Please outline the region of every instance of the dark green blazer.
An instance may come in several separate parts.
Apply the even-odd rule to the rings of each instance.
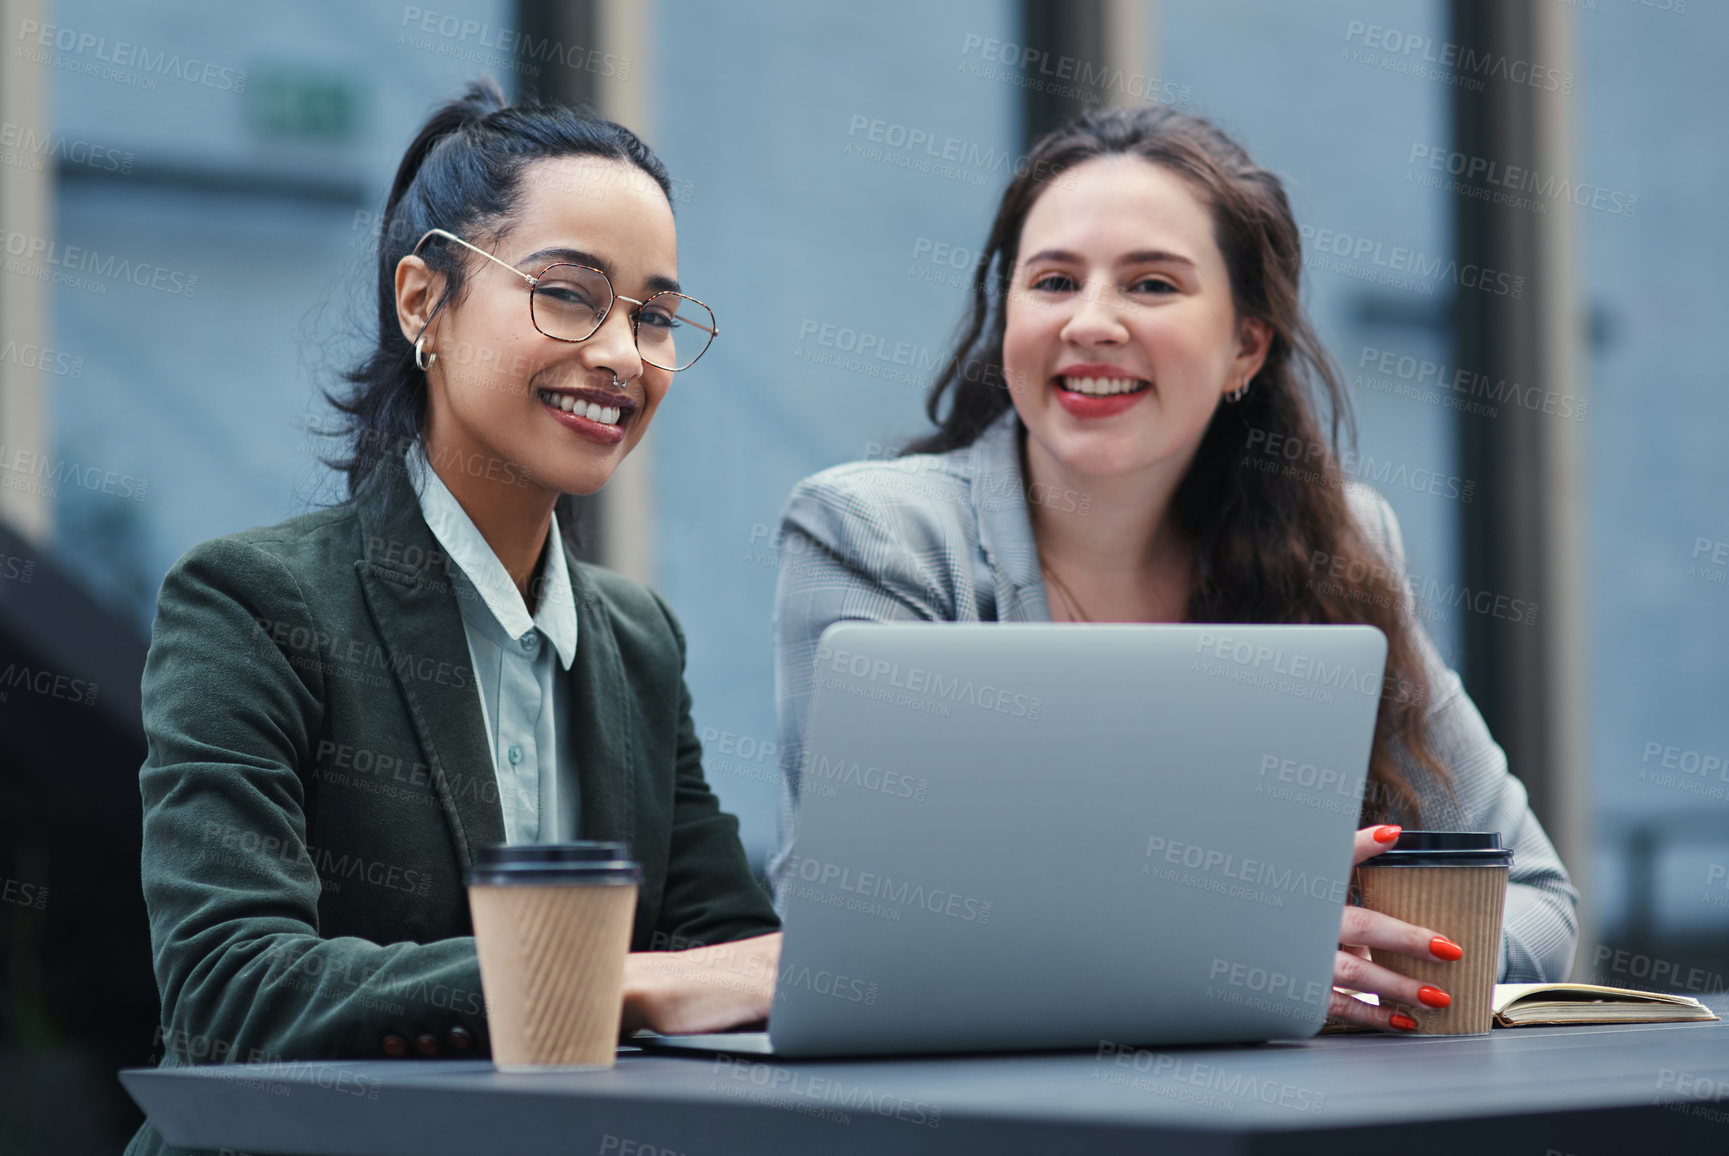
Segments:
[[[502,812],[455,588],[397,455],[385,459],[353,502],[196,546],[177,561],[164,579],[141,689],[149,754],[140,774],[144,816],[142,873],[161,1008],[162,1065],[306,1058],[488,1055],[488,1034],[463,874],[480,846],[505,841]],[[626,841],[642,867],[632,951],[726,941],[777,930],[776,914],[750,873],[732,818],[706,786],[683,674],[684,638],[669,608],[648,589],[567,555],[578,616],[578,649],[569,673],[582,838]],[[167,1151],[145,1124],[127,1152]]]

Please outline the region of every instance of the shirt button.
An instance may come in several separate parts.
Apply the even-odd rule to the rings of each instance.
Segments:
[[[524,651],[533,651],[536,647],[537,643],[537,639],[535,634],[531,632],[521,637],[520,644]]]
[[[518,745],[512,745],[508,750],[508,759],[513,765],[521,762],[522,758],[522,748]]]

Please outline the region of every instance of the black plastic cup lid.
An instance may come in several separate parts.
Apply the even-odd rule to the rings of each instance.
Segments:
[[[488,886],[575,883],[595,885],[618,885],[637,884],[640,880],[640,867],[631,858],[627,843],[606,841],[571,841],[556,843],[482,846],[478,849],[475,862],[468,872],[468,884]]]
[[[1404,830],[1392,847],[1363,862],[1359,867],[1479,866],[1510,867],[1514,861],[1512,849],[1503,847],[1499,832],[1472,832]]]

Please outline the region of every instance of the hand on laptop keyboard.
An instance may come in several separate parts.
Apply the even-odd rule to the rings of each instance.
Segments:
[[[626,958],[621,1033],[626,1037],[644,1028],[662,1034],[704,1033],[738,1029],[767,1019],[773,1002],[782,934],[773,934],[681,951],[633,953]]]

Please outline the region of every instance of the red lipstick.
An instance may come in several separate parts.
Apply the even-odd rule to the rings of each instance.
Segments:
[[[1152,393],[1150,382],[1114,366],[1092,363],[1067,366],[1052,380],[1051,385],[1058,401],[1071,416],[1082,419],[1101,419],[1117,415],[1129,409]],[[1130,391],[1107,394],[1090,394],[1064,388],[1064,380],[1086,378],[1135,382],[1137,387]]]

